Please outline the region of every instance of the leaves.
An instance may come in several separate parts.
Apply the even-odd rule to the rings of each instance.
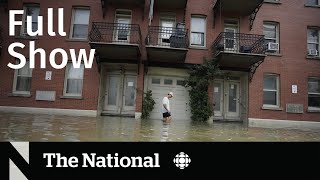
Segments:
[[[213,113],[212,108],[208,94],[208,87],[210,83],[214,78],[214,77],[219,75],[222,74],[218,66],[217,61],[211,60],[205,60],[203,64],[197,65],[194,66],[190,71],[190,75],[187,81],[187,86],[192,88],[189,92],[190,100],[190,105],[192,116],[192,120],[197,121],[207,121],[212,114]]]
[[[143,100],[143,105],[142,114],[141,118],[144,119],[149,119],[150,115],[150,114],[154,108],[155,102],[153,98],[152,97],[152,91],[150,90],[145,93],[145,96]]]

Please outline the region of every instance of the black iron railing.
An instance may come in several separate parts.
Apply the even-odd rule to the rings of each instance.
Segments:
[[[93,22],[91,31],[89,34],[89,40],[90,42],[103,43],[111,43],[132,44],[136,44],[141,45],[141,35],[140,26],[136,24],[127,24],[115,23],[97,22]]]
[[[153,26],[149,26],[148,30],[148,34],[146,38],[146,45],[157,46],[167,47],[178,48],[187,48],[188,46],[188,30],[183,28],[173,28],[169,27]]]
[[[213,51],[214,55],[216,55],[220,52],[229,52],[239,53],[260,54],[264,54],[266,49],[266,48],[263,35],[247,34],[239,33],[223,32],[219,34],[219,35],[216,39],[213,44]]]

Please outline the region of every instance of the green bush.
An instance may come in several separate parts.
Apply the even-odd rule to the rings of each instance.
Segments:
[[[142,114],[141,118],[144,119],[148,119],[150,116],[151,111],[154,109],[155,102],[153,98],[152,97],[152,91],[150,90],[145,93],[144,92],[143,105]]]
[[[210,83],[214,78],[217,75],[221,74],[217,62],[212,60],[205,60],[203,64],[197,65],[194,66],[191,70],[189,78],[187,80],[187,87],[191,87],[191,90],[189,90],[190,101],[191,115],[192,113],[191,119],[195,121],[207,121],[211,115],[213,115],[212,107],[208,93],[208,87]]]

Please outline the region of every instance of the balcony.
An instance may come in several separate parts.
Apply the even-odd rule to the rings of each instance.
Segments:
[[[109,6],[113,6],[117,8],[118,8],[124,5],[129,6],[127,5],[131,6],[135,6],[140,7],[143,12],[144,15],[144,10],[145,0],[101,0],[101,4],[103,13],[103,17],[105,17],[106,13],[106,10],[107,12]]]
[[[89,43],[92,49],[96,49],[97,54],[100,62],[107,61],[117,61],[121,60],[128,61],[134,61],[138,62],[140,56],[141,38],[141,33],[139,25],[133,24],[108,23],[103,22],[92,22],[92,29],[89,35]]]
[[[178,63],[183,63],[185,59],[188,50],[187,48],[189,43],[188,38],[188,30],[184,28],[176,28],[156,26],[149,26],[148,33],[146,40],[146,48],[149,61],[161,62]]]
[[[188,0],[154,0],[154,7],[161,9],[164,8],[182,9],[184,9],[186,7]],[[149,0],[151,1],[153,0]]]
[[[214,9],[219,10],[224,14],[231,14],[241,16],[248,16],[252,14],[255,10],[257,8],[263,3],[263,0],[217,0],[217,1],[215,4]]]
[[[251,31],[255,19],[258,12],[263,3],[264,0],[216,0],[216,2],[213,9],[214,9],[214,26],[216,21],[218,13],[222,15],[233,16],[250,16],[249,21],[249,27]]]
[[[213,46],[213,50],[214,56],[219,62],[220,68],[226,70],[243,71],[250,72],[255,71],[255,68],[263,62],[265,58],[265,54],[264,35],[245,34],[241,33],[221,32],[214,42]]]

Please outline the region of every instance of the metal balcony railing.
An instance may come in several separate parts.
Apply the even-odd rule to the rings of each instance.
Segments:
[[[216,39],[213,44],[213,49],[214,55],[216,55],[220,52],[228,52],[239,53],[258,54],[264,54],[266,50],[264,39],[263,35],[248,34],[238,33],[227,32],[223,32],[219,34],[219,35]]]
[[[146,38],[146,45],[176,48],[187,48],[188,46],[188,30],[183,28],[173,28],[169,27],[153,26],[149,26],[148,30],[148,34]]]
[[[109,43],[130,44],[136,44],[141,45],[141,35],[140,26],[136,24],[127,24],[115,23],[97,22],[93,22],[91,31],[89,34],[89,40],[90,42],[101,43]]]

